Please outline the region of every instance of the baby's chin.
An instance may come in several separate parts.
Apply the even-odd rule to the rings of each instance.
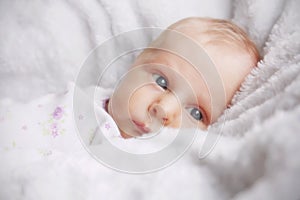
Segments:
[[[134,131],[130,132],[128,132],[128,129],[126,132],[124,131],[120,128],[119,129],[120,134],[123,139],[127,139],[141,137],[146,135],[148,134],[139,134]]]
[[[119,130],[120,132],[121,137],[124,139],[129,139],[137,136],[133,136],[126,133],[121,130]]]

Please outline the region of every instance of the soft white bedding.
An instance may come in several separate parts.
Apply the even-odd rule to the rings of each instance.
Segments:
[[[34,1],[30,3],[17,1],[0,1],[0,99],[0,157],[1,161],[0,176],[0,199],[164,199],[300,199],[300,170],[299,147],[300,119],[300,35],[299,26],[300,16],[297,11],[300,6],[298,1],[277,0],[272,2],[260,0],[230,1],[160,1],[123,1],[90,0],[81,2],[77,1]],[[240,91],[234,98],[232,107],[226,113],[210,130],[211,134],[226,122],[223,128],[223,135],[209,156],[201,160],[197,159],[197,153],[206,135],[201,133],[192,148],[178,161],[166,169],[151,174],[133,175],[120,173],[103,166],[90,156],[81,144],[76,133],[72,108],[72,93],[74,86],[74,80],[81,64],[91,49],[114,34],[145,26],[157,26],[164,27],[181,18],[195,15],[228,18],[233,12],[233,20],[244,28],[256,42],[264,58],[248,77]],[[84,120],[84,116],[74,116],[80,120]]]

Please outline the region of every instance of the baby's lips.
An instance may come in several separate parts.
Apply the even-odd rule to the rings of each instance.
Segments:
[[[143,126],[145,127],[141,127],[141,128],[144,133],[148,133],[151,132],[150,128]]]
[[[146,125],[144,123],[136,121],[137,120],[132,120],[135,125],[144,127]]]
[[[139,130],[143,133],[147,133],[151,132],[150,128],[146,127],[144,123],[133,120],[132,119],[133,122]]]

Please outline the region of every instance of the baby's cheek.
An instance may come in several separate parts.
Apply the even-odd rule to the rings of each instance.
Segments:
[[[181,128],[181,123],[182,125],[181,119],[179,116],[178,119],[174,120],[169,126],[166,127],[178,129]]]
[[[135,108],[133,109],[137,109],[143,105],[145,105],[147,103],[147,99],[149,95],[149,93],[148,95],[145,89],[144,88],[146,87],[142,87],[135,89],[130,95],[128,101],[129,101],[129,105],[133,107]]]
[[[153,86],[152,82],[151,84],[147,84],[138,88],[132,92],[128,100],[129,102],[129,109],[131,113],[140,113],[144,115],[148,115],[148,110],[151,105],[158,100],[160,95],[162,95],[162,91],[159,90],[155,88],[157,86]]]
[[[134,92],[130,95],[128,100],[129,104],[130,111],[136,111],[141,110],[141,109],[145,104],[143,96],[137,89],[135,92]]]
[[[186,113],[183,113],[181,120],[182,121],[181,128],[191,128],[196,129],[207,130],[207,129],[209,125],[210,124],[206,124],[204,121],[200,121],[192,120],[191,117],[187,116],[190,114]]]

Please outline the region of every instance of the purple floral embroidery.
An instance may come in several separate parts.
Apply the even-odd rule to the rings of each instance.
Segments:
[[[58,136],[58,131],[56,130],[52,130],[52,135],[55,139],[56,136]]]
[[[56,107],[55,111],[54,111],[52,116],[53,116],[54,119],[59,120],[63,115],[63,109],[62,108],[58,106],[59,107]]]
[[[109,123],[106,123],[105,126],[106,129],[109,130],[111,128]]]
[[[54,123],[51,125],[51,130],[53,138],[54,137],[58,136],[58,128],[56,123]]]
[[[64,117],[68,115],[67,114],[65,111],[64,106],[57,106],[51,114],[50,112],[50,119],[44,122],[38,122],[39,125],[43,127],[43,132],[45,135],[49,135],[55,138],[65,133],[65,130],[63,126],[64,120],[65,122]]]
[[[51,127],[52,130],[57,130],[57,128],[58,128],[56,123],[53,123]]]

